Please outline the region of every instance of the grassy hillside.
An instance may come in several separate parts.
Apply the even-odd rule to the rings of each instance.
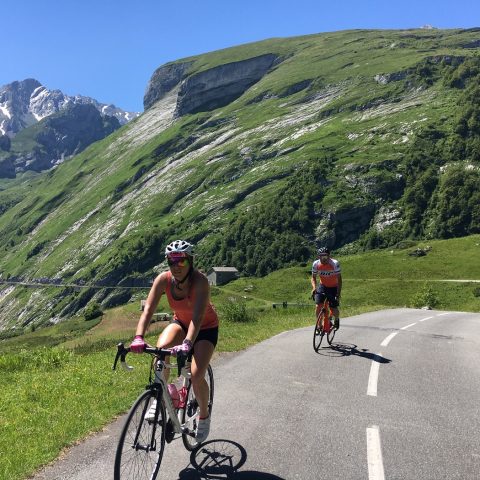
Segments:
[[[2,279],[60,279],[65,284],[85,283],[93,288],[53,287],[40,291],[17,285],[3,284],[0,290],[0,328],[5,331],[14,327],[26,329],[67,319],[95,301],[107,308],[126,303],[136,291],[112,288],[148,281],[162,266],[164,245],[174,238],[185,237],[198,244],[198,263],[204,268],[220,264],[233,264],[248,276],[259,276],[309,260],[318,243],[328,243],[345,253],[392,245],[406,238],[449,238],[478,232],[478,130],[475,122],[477,103],[474,88],[478,72],[474,46],[480,32],[473,30],[344,31],[286,39],[272,39],[181,60],[192,62],[188,75],[268,53],[278,56],[277,64],[238,98],[221,108],[175,117],[176,93],[173,89],[143,115],[52,171],[0,182],[0,273]],[[451,191],[458,191],[459,206],[449,202]]]

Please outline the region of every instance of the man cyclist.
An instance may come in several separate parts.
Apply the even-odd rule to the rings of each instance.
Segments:
[[[340,265],[338,261],[330,257],[330,250],[324,246],[317,250],[318,258],[313,262],[312,269],[311,283],[312,287],[312,297],[316,304],[316,315],[317,319],[321,310],[321,306],[327,297],[334,317],[334,327],[337,331],[340,325],[339,308],[338,310],[342,286],[342,278]],[[317,276],[320,280],[317,286]]]
[[[183,240],[175,240],[165,248],[165,256],[170,270],[162,273],[156,277],[145,304],[144,310],[138,322],[135,337],[130,347],[132,352],[142,353],[146,345],[144,337],[153,315],[161,297],[165,294],[169,304],[174,313],[173,321],[163,330],[158,339],[157,348],[171,348],[174,355],[187,355],[192,349],[193,355],[191,370],[191,379],[193,387],[199,406],[199,419],[195,438],[200,442],[204,442],[209,434],[210,426],[210,419],[208,406],[209,390],[205,375],[218,339],[218,316],[210,300],[210,288],[206,276],[194,267],[193,245]],[[152,414],[148,411],[146,417]]]

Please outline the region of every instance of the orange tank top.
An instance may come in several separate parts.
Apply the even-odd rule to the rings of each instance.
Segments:
[[[196,299],[196,293],[193,285],[192,285],[188,296],[183,299],[175,299],[173,295],[173,284],[170,270],[167,274],[167,283],[166,294],[170,307],[174,313],[174,317],[173,319],[181,323],[187,330],[190,323],[193,319],[193,311]],[[209,299],[207,304],[201,326],[201,330],[217,327],[219,323],[217,314]]]

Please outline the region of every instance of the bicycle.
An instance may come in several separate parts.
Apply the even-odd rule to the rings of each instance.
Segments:
[[[313,346],[314,350],[318,353],[325,334],[327,335],[327,341],[329,345],[331,345],[335,336],[337,330],[334,326],[332,319],[333,315],[327,298],[325,298],[318,315],[314,329],[313,340]]]
[[[140,480],[144,479],[155,480],[159,471],[166,443],[170,443],[177,435],[181,435],[185,447],[188,451],[192,451],[200,445],[195,438],[195,433],[199,414],[198,405],[191,381],[191,366],[192,352],[187,357],[177,356],[177,364],[170,364],[165,361],[166,357],[171,355],[171,350],[151,347],[147,346],[143,351],[155,357],[150,366],[149,382],[145,390],[133,404],[128,414],[121,432],[116,452],[114,468],[114,480]],[[182,385],[179,391],[179,397],[177,406],[172,400],[163,374],[164,368],[177,367],[178,378],[182,378]],[[125,348],[121,342],[117,347],[117,351],[113,367],[115,371],[119,358],[124,369],[130,371],[134,369],[126,363],[126,355],[130,352],[130,348]],[[214,384],[213,371],[209,364],[205,377],[209,385],[210,392],[208,409],[210,415],[213,407]]]

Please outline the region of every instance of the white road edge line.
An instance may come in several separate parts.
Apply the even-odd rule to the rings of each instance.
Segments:
[[[444,312],[446,313],[437,314],[437,316],[442,316],[450,314],[452,312]]]
[[[379,430],[379,426],[371,426],[366,429],[367,441],[368,476],[369,480],[384,480],[385,478],[383,463]]]
[[[431,317],[427,317],[419,320],[419,322],[422,322],[433,318],[433,316],[429,316]]]
[[[385,338],[381,344],[381,346],[382,346],[386,347],[389,343],[398,333],[399,332],[393,332]]]
[[[416,325],[416,321],[415,323],[410,324],[399,329],[401,330],[405,330],[411,327],[412,326]]]
[[[367,395],[372,396],[377,396],[377,388],[378,378],[380,363],[374,360],[372,360],[367,389]],[[378,356],[382,356],[381,352],[380,354],[379,352]]]

